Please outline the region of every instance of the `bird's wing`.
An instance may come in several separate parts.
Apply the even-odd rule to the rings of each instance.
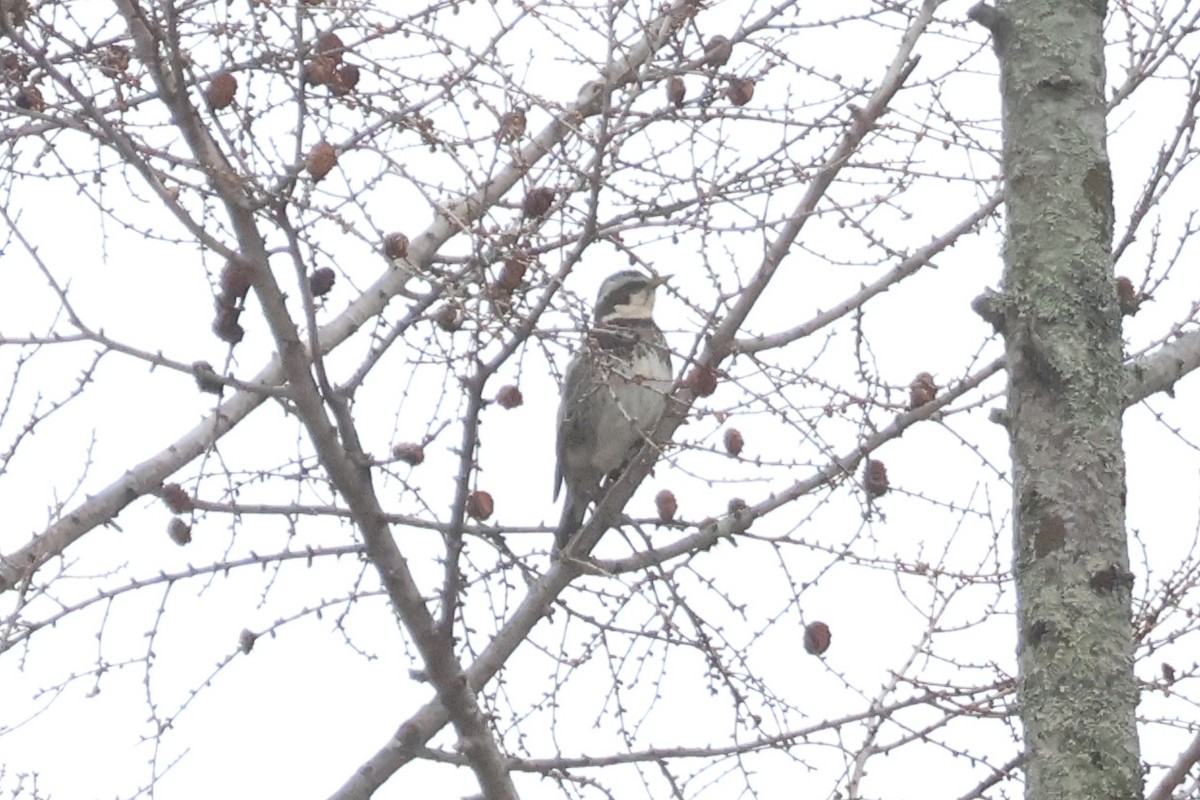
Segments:
[[[553,496],[556,501],[564,479],[563,472],[568,441],[578,439],[578,426],[579,408],[588,383],[586,376],[588,367],[578,352],[568,365],[564,372],[557,420],[556,467]]]

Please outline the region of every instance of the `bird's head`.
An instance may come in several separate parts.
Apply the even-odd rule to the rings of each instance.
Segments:
[[[667,281],[666,277],[650,277],[634,271],[622,271],[612,275],[603,282],[598,293],[594,312],[595,322],[601,325],[615,321],[652,318],[656,289]]]

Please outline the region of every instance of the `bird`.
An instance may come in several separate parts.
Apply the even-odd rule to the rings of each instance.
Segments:
[[[686,93],[686,85],[682,78],[678,76],[672,76],[669,80],[667,86],[667,93],[669,102],[676,108],[680,108],[684,101]]]
[[[715,35],[709,40],[704,49],[703,63],[709,66],[717,67],[724,66],[730,59],[733,45],[727,37],[720,35]]]
[[[495,135],[496,140],[500,142],[513,142],[519,140],[525,133],[527,122],[526,109],[522,107],[517,107],[501,116],[500,125]]]
[[[581,348],[565,370],[557,419],[557,462],[554,491],[555,501],[565,485],[565,500],[553,550],[561,551],[580,527],[589,504],[598,499],[604,479],[621,468],[645,440],[665,410],[672,379],[671,359],[664,335],[652,318],[656,291],[667,279],[663,277],[650,277],[629,269],[609,276],[600,286],[593,312],[593,324]]]

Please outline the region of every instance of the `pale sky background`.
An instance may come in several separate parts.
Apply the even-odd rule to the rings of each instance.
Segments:
[[[131,797],[158,772],[157,797],[242,796],[327,797],[432,694],[409,679],[410,654],[368,564],[349,555],[219,572],[129,593],[71,616],[0,658],[0,790],[32,798],[32,772],[41,798]],[[931,611],[946,602],[939,649],[986,674],[991,664],[1015,672],[1011,586],[930,584],[885,569],[890,555],[990,573],[1009,568],[1007,440],[986,412],[1002,405],[1003,377],[994,377],[972,396],[980,405],[941,424],[924,424],[882,448],[894,488],[867,522],[857,492],[816,493],[753,526],[752,534],[845,545],[881,559],[876,565],[841,562],[836,552],[801,554],[747,538],[696,557],[676,577],[692,606],[715,619],[736,619],[722,595],[747,606],[745,622],[724,632],[747,650],[756,676],[795,707],[789,718],[767,722],[786,730],[861,711],[914,652]],[[176,242],[150,240],[103,217],[66,182],[22,181],[9,207],[86,322],[121,341],[180,360],[223,364],[227,348],[211,335],[211,281],[222,261]],[[189,376],[110,353],[100,361],[84,399],[55,414],[8,466],[0,490],[6,513],[0,552],[9,553],[54,518],[190,429],[214,409]],[[870,424],[885,426],[906,401],[908,381],[928,369],[944,387],[1003,352],[968,303],[1001,274],[999,231],[994,220],[935,260],[936,265],[871,302],[864,321],[870,360],[897,409],[870,411]],[[292,532],[283,519],[247,515],[231,533],[226,515],[201,515],[191,545],[179,549],[164,534],[170,514],[158,499],[144,498],[66,552],[74,576],[53,591],[67,605],[140,579],[247,556],[356,542],[354,532],[332,520],[306,520]],[[1135,532],[1135,602],[1147,589],[1146,558],[1156,577],[1186,559],[1197,532],[1197,379],[1186,378],[1173,398],[1155,397],[1126,414],[1130,530]],[[704,402],[677,436],[717,448],[728,424],[744,432],[747,453],[784,466],[761,468],[694,452],[662,461],[627,509],[634,517],[652,517],[655,492],[672,487],[689,522],[722,513],[733,496],[757,503],[825,461],[815,448],[769,414],[735,411],[725,425],[703,412],[729,408],[742,396],[728,384]],[[519,382],[526,404],[510,411],[493,405],[482,414],[479,482],[496,497],[496,525],[552,525],[559,513],[550,496],[557,379],[575,341],[563,334],[515,359],[490,387]],[[896,262],[831,264],[831,253],[854,263],[862,247],[825,202],[748,325],[753,330],[786,330],[894,268]],[[696,688],[657,692],[657,659],[623,661],[622,706],[656,705],[635,735],[636,748],[728,742],[736,726],[729,697],[707,692],[701,655],[681,647],[667,657],[665,683]],[[436,362],[414,366],[418,342],[391,350],[355,400],[366,449],[379,457],[462,413],[458,386]],[[177,480],[206,500],[221,501],[236,480],[241,502],[329,501],[291,483],[257,484],[250,473],[310,452],[293,419],[269,402]],[[701,260],[728,278],[747,274],[763,256],[761,233],[721,236],[722,252],[697,253],[694,237],[642,245],[638,254],[673,278],[656,314],[676,351],[688,352],[703,318],[687,303],[714,302]],[[622,748],[612,731],[611,662],[599,656],[580,666],[559,694],[553,736],[540,722],[523,728],[528,756],[595,755]],[[1110,118],[1119,232],[1182,102],[1178,80],[1151,81]],[[919,248],[987,199],[975,185],[930,179],[903,194],[904,211],[882,210],[871,221],[897,245]],[[447,519],[460,429],[452,424],[429,447],[421,467],[395,466],[375,484],[389,510]],[[900,33],[849,23],[834,31],[811,29],[785,40],[824,74],[862,75],[874,88]],[[862,789],[866,797],[929,798],[929,769],[944,786],[966,791],[987,773],[927,745],[874,760]],[[760,797],[825,797],[863,729],[850,725],[843,740],[756,760]],[[10,241],[1,264],[8,286],[0,296],[0,337],[45,333],[56,303],[26,254]],[[1125,329],[1130,353],[1161,336],[1200,296],[1192,241],[1167,285]],[[993,56],[985,50],[943,82],[941,102],[957,116],[994,129],[1000,108]],[[27,409],[38,391],[50,402],[70,391],[96,347],[80,343],[37,356],[20,376],[12,406]],[[509,44],[512,73],[529,92],[567,104],[590,73],[564,60],[548,61],[518,34]],[[847,321],[795,349],[792,367],[855,391],[853,332]],[[323,240],[342,272],[318,319],[329,321],[388,265],[350,235]],[[463,797],[479,791],[471,771],[414,763],[385,785],[375,797]],[[428,208],[398,180],[362,194],[362,206],[380,228],[417,234],[430,220]],[[1143,758],[1169,763],[1197,721],[1193,700],[1147,692],[1142,714],[1177,718],[1179,729],[1146,728]],[[544,696],[550,660],[527,643],[492,686],[511,708],[530,707]],[[104,177],[103,196],[141,226],[181,236],[143,188],[111,171]],[[955,724],[940,737],[975,755],[1012,751],[1012,731],[1005,722]],[[395,535],[429,591],[440,581],[440,536],[397,526]],[[627,265],[623,256],[598,243],[565,287],[588,307],[602,278]],[[252,301],[230,372],[247,379],[264,363],[272,343]],[[484,633],[494,624],[489,603],[516,605],[522,589],[514,572],[507,586],[472,587],[467,613]],[[964,49],[930,34],[920,45],[920,81],[948,72]],[[940,170],[990,179],[996,163],[924,143]],[[759,83],[753,103],[765,108],[810,85],[779,68]],[[823,660],[804,653],[799,623],[820,619],[833,629],[833,645]],[[711,788],[688,796],[738,797],[736,768],[723,762],[710,769]],[[1194,650],[1167,647],[1138,666],[1139,678],[1154,680],[1161,660],[1189,670]],[[534,633],[542,647],[580,634],[561,608]],[[843,455],[867,425],[850,416],[821,430]],[[738,28],[741,4],[725,3],[701,15],[701,31]],[[364,334],[329,360],[336,380],[345,378],[366,349]],[[1143,236],[1117,269],[1138,283],[1153,241]],[[1192,209],[1185,204],[1162,209],[1163,251]],[[455,35],[487,37],[479,4],[465,7]],[[553,782],[518,775],[523,798],[561,797]],[[510,533],[516,552],[548,551],[550,533]],[[293,616],[245,656],[237,653],[241,630],[262,632]],[[919,674],[974,680],[967,669],[930,662]],[[770,198],[768,217],[782,216],[806,185]],[[811,412],[830,400],[826,385],[798,388]],[[596,552],[601,557],[628,552],[624,537],[611,531]],[[747,42],[734,51],[752,73],[766,57]],[[751,359],[726,365],[749,386],[759,385]],[[575,320],[554,312],[538,328],[571,331]],[[628,798],[647,796],[634,767],[626,767]],[[949,1],[939,15],[962,20],[970,3]],[[25,419],[16,413],[0,423],[6,444]],[[654,618],[642,596],[623,619]],[[347,608],[343,597],[356,584],[373,594]],[[175,725],[156,743],[151,712]],[[728,121],[729,147],[755,147]],[[954,35],[983,43],[983,30],[963,24]],[[830,129],[801,144],[826,146],[841,131]],[[568,590],[563,596],[604,616],[598,605]],[[800,613],[767,625],[798,596]],[[532,132],[550,119],[537,107],[529,113]],[[365,73],[361,91],[380,91],[379,78]],[[435,169],[408,150],[412,172]],[[409,303],[398,297],[385,316],[397,318]],[[1108,83],[1117,83],[1120,49],[1115,49]],[[433,743],[450,751],[454,740],[445,730]],[[88,675],[98,662],[130,665]],[[9,617],[14,598],[2,597],[0,621]],[[4,347],[0,357],[10,369],[17,349]],[[582,585],[604,589],[607,579],[583,578]],[[152,671],[137,662],[153,651]]]

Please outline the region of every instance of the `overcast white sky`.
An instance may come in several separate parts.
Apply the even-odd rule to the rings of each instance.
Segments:
[[[923,424],[882,448],[894,489],[869,513],[852,485],[810,495],[757,523],[749,535],[675,565],[669,590],[660,576],[584,577],[486,692],[512,753],[535,758],[725,744],[851,715],[913,693],[897,672],[932,682],[980,683],[1015,670],[1011,585],[993,577],[1009,568],[1007,439],[986,413],[1002,405],[1003,377],[991,378],[942,422]],[[199,514],[192,544],[180,549],[164,534],[170,514],[159,500],[145,496],[47,568],[65,574],[25,613],[32,621],[140,580],[154,585],[92,604],[0,655],[0,787],[16,797],[131,797],[157,773],[156,796],[329,796],[432,694],[409,674],[415,659],[367,562],[351,554],[211,570],[275,552],[353,546],[361,537],[333,517]],[[947,387],[1003,352],[968,303],[1001,276],[999,224],[995,218],[866,308],[787,351],[728,363],[732,379],[700,404],[676,439],[696,446],[668,454],[627,509],[636,518],[654,517],[654,493],[671,487],[689,522],[723,514],[733,496],[757,504],[819,468],[902,411],[913,375],[929,370]],[[969,3],[948,2],[916,49],[923,61],[848,185],[833,188],[748,323],[749,332],[783,331],[829,308],[896,266],[862,231],[908,253],[957,224],[996,191],[999,94],[983,31],[962,23]],[[6,206],[86,323],[116,340],[185,364],[204,359],[225,370],[227,347],[211,335],[213,281],[223,260],[195,246],[132,173],[110,168],[85,190],[119,213],[107,219],[68,177],[10,179]],[[667,203],[752,162],[809,121],[824,120],[787,150],[796,163],[820,163],[850,118],[829,77],[873,90],[902,37],[900,14],[818,28],[805,5],[738,45],[729,69],[759,77],[750,118],[654,124],[654,137],[632,136],[621,157],[648,165],[678,137],[671,159],[706,159],[697,180],[644,185],[641,173],[613,189],[612,210],[634,195]],[[0,472],[0,553],[6,553],[209,417],[215,404],[186,374],[112,352],[99,361],[83,396],[49,417]],[[525,405],[484,409],[477,483],[496,498],[495,524],[529,529],[558,519],[550,497],[557,378],[573,346],[576,321],[605,275],[627,266],[626,256],[604,241],[593,246],[538,329],[561,333],[525,346],[489,385],[519,384]],[[374,483],[387,510],[446,522],[455,484],[464,400],[445,358],[464,354],[472,335],[434,333],[428,322],[391,348],[354,400],[365,449],[383,459],[394,444],[436,435],[421,466],[378,469]],[[317,319],[329,322],[388,266],[372,248],[383,230],[417,234],[434,219],[419,184],[441,203],[465,190],[463,173],[398,133],[399,151],[354,150],[315,194],[304,180],[297,192],[322,251],[304,253],[313,266],[336,265],[339,279]],[[630,225],[622,240],[658,272],[674,275],[656,314],[677,354],[690,353],[720,291],[733,292],[761,261],[769,237],[753,222],[785,217],[809,183],[802,179],[767,196],[742,196],[714,209],[703,233],[679,223]],[[1173,398],[1157,397],[1127,413],[1129,506],[1138,597],[1195,556],[1198,474],[1195,378],[1184,379]],[[517,24],[499,48],[508,74],[487,72],[479,92],[500,109],[520,91],[541,99],[529,113],[530,132],[540,130],[594,73],[579,58],[604,59],[603,38],[547,5],[523,14],[505,1],[440,14],[432,28],[458,48],[490,41],[498,17]],[[6,340],[70,329],[29,253],[9,237],[0,262],[0,362],[16,375],[0,428],[7,449],[32,412],[68,396],[98,349],[91,343],[22,348]],[[311,448],[294,418],[271,401],[174,478],[207,502],[329,504],[333,494],[311,477]],[[423,97],[440,123],[459,113],[464,136],[486,137],[495,120],[466,101],[439,106],[424,83],[444,70],[421,36],[391,36],[363,45],[357,57],[386,65],[361,80],[379,113],[313,101],[309,136],[337,139]],[[831,797],[870,728],[857,722],[797,749],[738,763],[722,762],[690,778],[687,797]],[[1186,172],[1117,267],[1140,285],[1145,270],[1158,279],[1178,247],[1179,261],[1144,312],[1125,321],[1131,353],[1163,337],[1200,296],[1193,241],[1185,236],[1195,181]],[[946,747],[1002,763],[1015,751],[1009,722],[966,719],[869,766],[862,796],[929,797],[929,774],[955,798],[989,773]],[[1118,236],[1188,91],[1179,68],[1168,66],[1112,114]],[[651,630],[666,616],[681,625],[684,601],[741,658],[725,665],[761,692],[750,704],[766,718],[758,732],[695,647],[648,652],[648,639],[620,639],[615,629]],[[468,545],[468,657],[516,604],[533,572],[489,570],[492,550]],[[231,115],[220,116],[235,148],[257,149],[255,164],[290,159],[295,112],[265,75],[240,102],[270,109],[272,121],[246,134]],[[1168,763],[1195,723],[1194,691],[1182,684],[1173,696],[1147,691],[1143,715],[1175,722],[1145,727],[1146,761]],[[479,790],[470,771],[415,763],[383,787],[377,798],[467,796]],[[742,0],[714,4],[682,40],[691,55],[703,36],[756,24],[769,6]],[[252,301],[228,373],[250,380],[273,352],[265,324]],[[394,534],[430,594],[439,586],[441,536],[397,525]],[[328,360],[334,382],[347,379],[384,325],[371,324]],[[622,797],[666,797],[657,766],[620,767]],[[1196,667],[1191,639],[1182,638],[1138,664],[1139,677],[1153,681],[1164,659],[1183,671]],[[506,541],[534,572],[547,569],[549,532],[509,532]],[[803,652],[802,624],[828,622],[834,642],[823,660]],[[540,162],[532,182],[568,186],[570,151]],[[610,532],[595,553],[606,558],[644,547],[638,535]],[[94,160],[95,145],[66,137],[54,142],[66,164]],[[211,72],[231,45],[196,41],[196,68]],[[962,137],[943,150],[933,109],[949,109]],[[746,436],[745,460],[723,456],[720,435],[732,425]],[[562,796],[553,781],[518,777],[523,798]],[[0,598],[0,629],[20,630],[13,592]],[[23,139],[10,161],[29,170],[43,141]],[[942,718],[934,703],[897,718],[912,728]],[[652,111],[663,96],[657,87],[634,105],[624,124]],[[522,186],[485,225],[516,220]],[[578,227],[565,211],[542,230],[546,241]],[[479,180],[492,149],[457,156]],[[563,254],[549,251],[532,279],[545,286]],[[67,12],[47,0],[37,14],[67,30]],[[658,3],[621,6],[622,31]],[[894,569],[923,562],[946,570],[937,580]],[[405,176],[368,181],[387,158],[401,164]],[[612,640],[593,639],[586,614],[614,626]],[[1124,81],[1123,48],[1113,47],[1109,85]],[[342,28],[345,39],[369,34],[366,12]],[[247,656],[238,652],[241,631],[267,632]],[[208,208],[206,230],[229,238],[220,210]],[[131,126],[163,118],[154,104],[129,116]],[[888,165],[913,160],[901,192]],[[397,297],[382,319],[395,322],[412,303]],[[935,617],[937,658],[920,652]],[[459,258],[471,251],[463,236],[442,252]],[[319,209],[337,209],[351,230],[342,232]],[[175,134],[159,130],[148,138],[176,148]],[[552,661],[561,652],[582,660],[570,670]],[[870,197],[895,192],[895,199],[868,211]],[[244,7],[216,12],[248,25]],[[785,369],[805,375],[777,392]],[[292,268],[282,253],[271,265],[286,277]],[[186,186],[181,199],[193,211],[202,204]],[[659,543],[679,533],[646,527]],[[322,9],[304,32],[328,26]],[[65,171],[44,154],[46,175]],[[454,750],[445,730],[432,744]],[[903,734],[886,723],[881,742]],[[154,579],[195,569],[187,580]],[[156,719],[174,726],[156,738]]]

